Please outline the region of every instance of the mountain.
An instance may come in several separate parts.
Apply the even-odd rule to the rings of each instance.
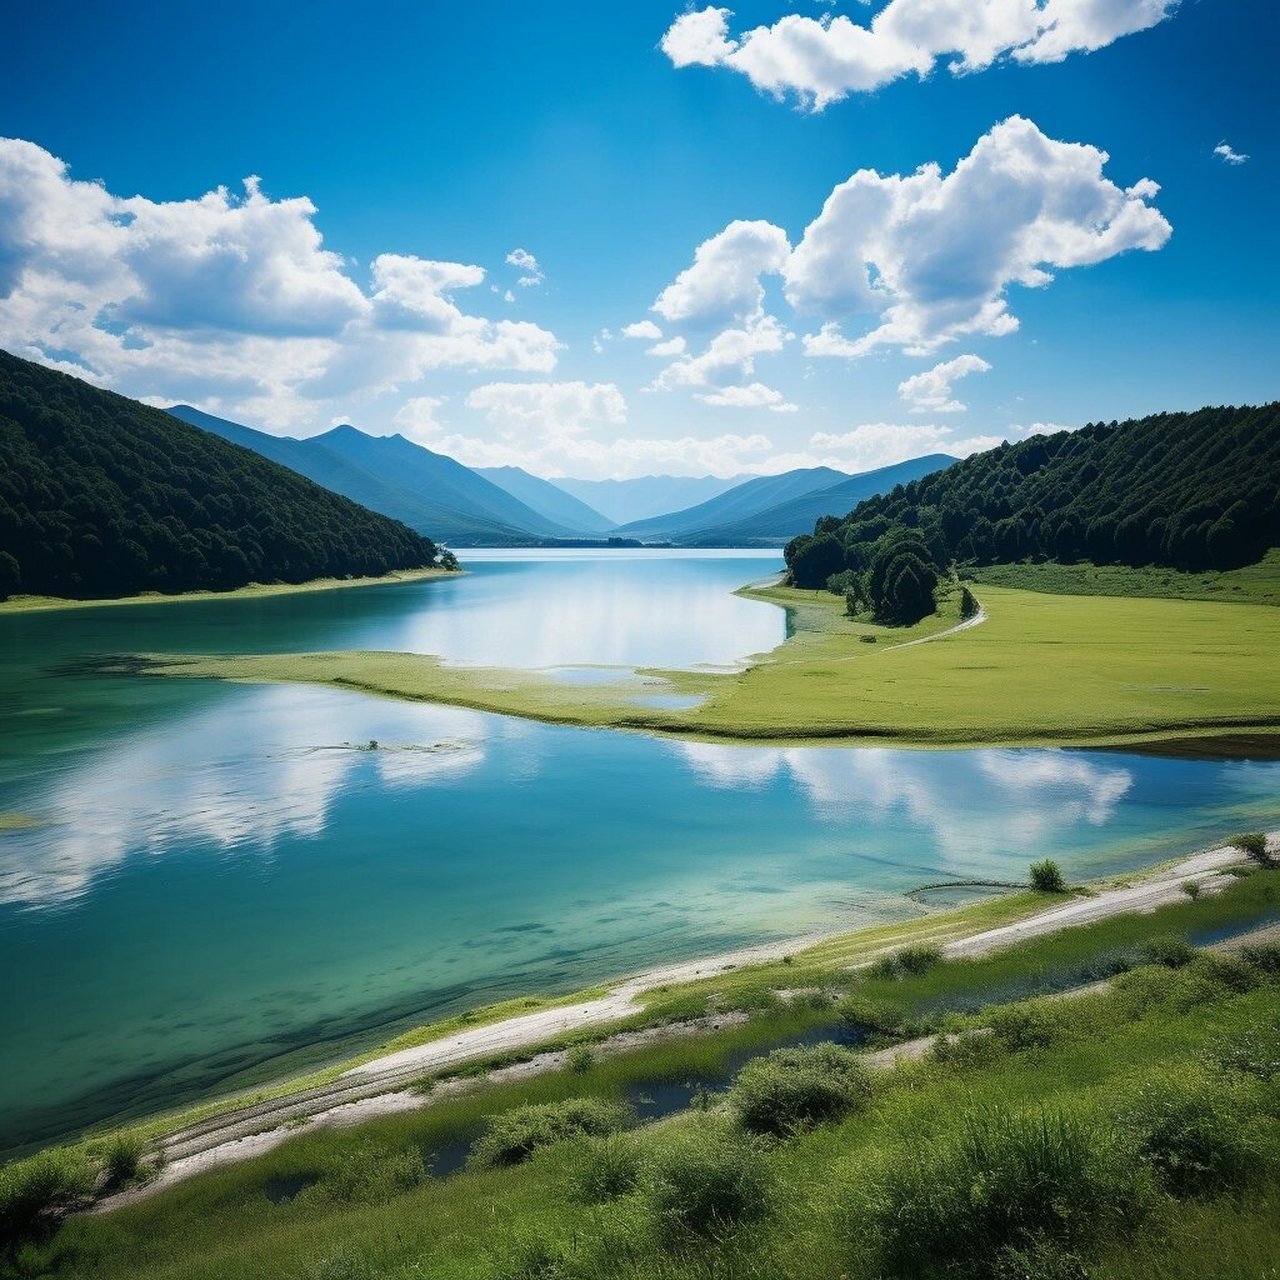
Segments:
[[[618,531],[619,535],[657,541],[682,541],[702,531],[744,521],[761,511],[814,490],[826,488],[848,478],[847,474],[830,468],[819,467],[798,469],[776,475],[754,477],[694,506],[623,525]]]
[[[150,591],[224,590],[255,582],[301,582],[320,577],[366,576],[435,563],[438,551],[430,539],[327,490],[288,469],[155,409],[0,351],[0,598],[17,591],[74,598],[108,598]]]
[[[839,557],[843,567],[860,570],[870,564],[883,537],[900,538],[903,526],[922,539],[935,564],[1012,562],[1031,557],[1074,563],[1166,566],[1188,570],[1233,568],[1256,562],[1280,542],[1280,402],[1258,407],[1212,407],[1189,413],[1165,413],[1122,423],[1096,424],[1000,446],[886,494],[863,501],[844,518],[788,545],[788,563],[802,553],[821,568],[813,570],[820,586],[834,570],[826,563]],[[822,555],[807,555],[821,541]]]
[[[434,452],[398,436],[373,437],[345,424],[318,436],[302,439],[275,436],[209,415],[186,404],[170,408],[171,415],[255,451],[363,505],[456,545],[511,545],[572,536],[579,531],[561,525],[536,512],[502,488],[449,457]]]
[[[749,545],[753,543],[776,545],[812,528],[821,516],[845,514],[862,501],[953,465],[957,459],[945,454],[933,454],[851,476],[829,487],[800,495],[742,519],[700,531],[692,537],[702,545]]]
[[[552,482],[533,475],[516,466],[474,468],[475,472],[495,484],[542,516],[558,525],[588,534],[599,534],[614,529],[615,522]]]
[[[583,480],[572,478],[556,478],[552,483],[620,525],[680,510],[705,501],[749,479],[744,476],[725,478],[711,476],[691,477],[659,475],[623,480]]]

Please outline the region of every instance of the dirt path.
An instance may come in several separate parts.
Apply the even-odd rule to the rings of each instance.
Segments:
[[[329,1084],[217,1116],[174,1133],[162,1142],[167,1165],[157,1180],[101,1201],[95,1213],[136,1201],[205,1170],[237,1162],[270,1150],[305,1128],[320,1126],[348,1127],[383,1114],[415,1109],[471,1086],[468,1080],[443,1081],[429,1094],[407,1087],[424,1077],[469,1062],[509,1052],[521,1052],[566,1033],[594,1028],[642,1011],[638,997],[655,988],[704,978],[753,964],[777,961],[833,934],[776,943],[647,971],[621,983],[603,997],[530,1013],[393,1053],[351,1068]],[[941,943],[947,957],[975,956],[1031,938],[1127,912],[1146,912],[1183,898],[1182,884],[1200,878],[1203,893],[1223,890],[1230,881],[1217,873],[1244,858],[1235,848],[1218,848],[1184,859],[1139,881],[1056,905],[1027,919]],[[731,1023],[729,1016],[673,1026],[618,1034],[601,1046],[607,1053],[620,1051],[665,1037],[691,1034]],[[564,1054],[552,1052],[489,1074],[490,1081],[513,1079],[562,1066]],[[924,1053],[928,1040],[896,1046],[872,1056],[881,1065]]]

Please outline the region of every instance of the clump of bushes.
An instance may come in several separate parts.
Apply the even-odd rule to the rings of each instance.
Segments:
[[[1227,843],[1247,854],[1249,858],[1263,867],[1274,867],[1276,862],[1269,852],[1265,833],[1255,832],[1240,834],[1230,839]]]
[[[1020,1113],[983,1109],[965,1117],[957,1137],[902,1148],[889,1161],[869,1197],[868,1208],[879,1244],[881,1270],[893,1275],[989,1278],[995,1259],[1007,1262],[1018,1254],[1047,1253],[1058,1258],[1092,1246],[1095,1239],[1140,1223],[1152,1201],[1151,1174],[1116,1141],[1112,1127],[1096,1117],[1051,1110]]]
[[[1151,1080],[1140,1087],[1117,1118],[1130,1137],[1140,1158],[1152,1169],[1163,1188],[1178,1198],[1218,1193],[1243,1187],[1255,1178],[1261,1153],[1256,1130],[1235,1091],[1218,1079],[1185,1074]]]
[[[40,1237],[51,1232],[65,1213],[90,1195],[97,1179],[98,1169],[81,1148],[56,1148],[0,1167],[0,1242],[14,1243]]]
[[[566,1055],[565,1066],[568,1071],[574,1074],[585,1074],[589,1072],[595,1061],[594,1053],[589,1045],[576,1045],[569,1049]]]
[[[582,1135],[601,1137],[620,1132],[631,1124],[631,1113],[621,1104],[593,1098],[576,1098],[554,1103],[521,1106],[491,1118],[485,1132],[476,1143],[469,1160],[469,1167],[481,1169],[518,1164],[529,1158],[536,1150]]]
[[[1273,1081],[1280,1077],[1280,1022],[1258,1023],[1244,1032],[1221,1042],[1210,1051],[1210,1060],[1225,1071],[1251,1076],[1262,1081]]]
[[[1046,1048],[1062,1038],[1065,1023],[1058,1008],[1040,1003],[1021,1003],[995,1007],[989,1011],[988,1019],[993,1037],[1010,1052],[1016,1052]]]
[[[906,947],[877,959],[870,967],[869,972],[872,977],[883,979],[899,979],[923,974],[942,962],[943,954],[940,946],[921,944]]]
[[[841,1000],[836,1009],[837,1015],[844,1026],[851,1032],[882,1037],[893,1037],[901,1034],[904,1028],[904,1016],[900,1009],[890,1003],[854,993]]]
[[[854,1052],[831,1043],[805,1048],[777,1050],[742,1067],[728,1095],[730,1106],[744,1129],[757,1134],[783,1136],[838,1117],[859,1108],[872,1093],[867,1069]]]
[[[138,1179],[148,1172],[143,1161],[147,1145],[140,1135],[120,1132],[107,1140],[102,1151],[103,1190],[113,1190],[124,1186]]]
[[[1161,935],[1152,938],[1145,942],[1141,949],[1144,959],[1147,963],[1158,964],[1171,969],[1180,969],[1192,963],[1198,954],[1195,948],[1178,935]]]
[[[642,1166],[640,1149],[625,1135],[612,1135],[601,1138],[585,1138],[572,1154],[571,1181],[578,1199],[590,1204],[601,1204],[631,1193],[639,1184]]]
[[[771,1185],[764,1140],[731,1125],[708,1117],[696,1126],[687,1126],[653,1151],[645,1171],[644,1194],[665,1235],[674,1242],[693,1236],[716,1238],[725,1236],[741,1225],[762,1218],[768,1207]]]
[[[375,1204],[386,1203],[426,1181],[428,1174],[421,1152],[416,1149],[396,1149],[366,1139],[344,1151],[340,1162],[324,1173],[319,1181],[301,1190],[294,1198],[295,1203],[358,1204]]]
[[[1273,944],[1251,944],[1241,948],[1240,957],[1247,965],[1261,976],[1268,978],[1280,977],[1280,946]]]
[[[1050,893],[1061,893],[1066,891],[1067,887],[1065,879],[1057,862],[1051,859],[1045,859],[1030,864],[1030,879],[1032,888],[1039,892]]]

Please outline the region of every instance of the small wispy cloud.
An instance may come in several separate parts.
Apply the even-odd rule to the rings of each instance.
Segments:
[[[545,276],[535,256],[523,248],[517,247],[506,256],[506,263],[517,268],[523,273],[517,281],[518,285],[524,287],[533,287],[544,283]]]
[[[1225,163],[1235,166],[1242,165],[1250,159],[1249,155],[1237,152],[1224,140],[1213,149],[1213,154],[1220,157]]]

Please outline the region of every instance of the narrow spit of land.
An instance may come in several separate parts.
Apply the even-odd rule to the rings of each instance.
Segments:
[[[530,1053],[529,1060],[488,1073],[493,1083],[562,1068],[566,1054],[550,1046],[572,1034],[619,1024],[645,1011],[644,996],[734,975],[787,960],[801,965],[809,956],[832,957],[845,968],[856,971],[905,943],[936,945],[947,958],[975,958],[1030,939],[1128,913],[1147,912],[1184,899],[1184,884],[1194,878],[1209,895],[1233,882],[1220,873],[1244,860],[1238,848],[1220,847],[1156,868],[1146,874],[1103,883],[1082,895],[1044,907],[1031,896],[926,916],[902,925],[781,942],[648,971],[594,995],[432,1038],[423,1043],[371,1056],[311,1087],[235,1107],[171,1130],[158,1142],[166,1161],[157,1179],[99,1202],[99,1213],[137,1201],[202,1172],[255,1157],[279,1145],[305,1128],[351,1126],[381,1116],[428,1106],[473,1085],[473,1081],[449,1080],[428,1094],[408,1087],[433,1074],[514,1054]],[[621,1051],[665,1037],[703,1033],[734,1023],[735,1014],[619,1032],[605,1044]],[[1010,917],[991,925],[991,907],[1006,906]]]
[[[1101,747],[1249,737],[1255,754],[1280,752],[1280,609],[1271,605],[1198,600],[1059,595],[984,585],[982,623],[961,620],[958,587],[947,593],[938,612],[911,628],[887,628],[848,618],[837,596],[778,587],[745,589],[742,594],[781,606],[790,613],[790,637],[774,651],[753,656],[740,671],[618,670],[617,679],[568,684],[561,671],[451,666],[430,655],[365,651],[237,656],[130,655],[126,669],[162,676],[326,685],[404,700],[433,702],[563,724],[640,730],[685,738],[726,741],[939,747],[1043,745]],[[692,704],[680,711],[643,705],[654,694],[676,695]]]

